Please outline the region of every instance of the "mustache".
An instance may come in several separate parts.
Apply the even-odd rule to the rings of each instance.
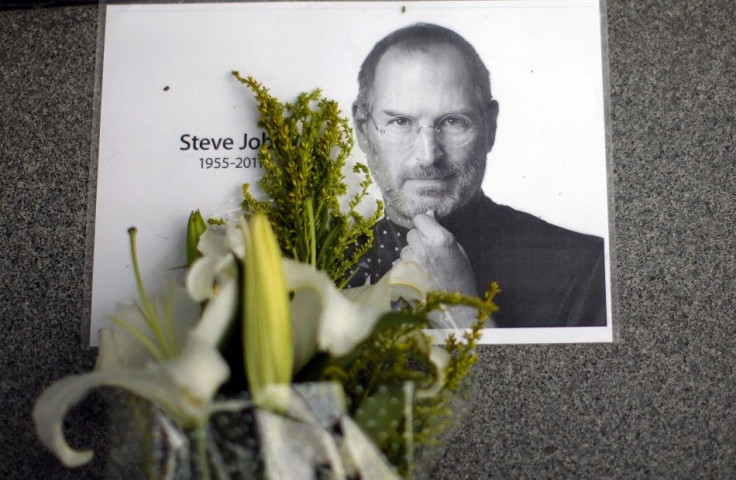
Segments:
[[[430,180],[439,179],[461,175],[464,171],[457,166],[449,165],[445,165],[439,166],[431,165],[429,166],[416,166],[401,172],[398,178],[400,184],[402,184],[409,180]]]

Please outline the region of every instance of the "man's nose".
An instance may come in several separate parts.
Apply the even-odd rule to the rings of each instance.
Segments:
[[[415,144],[415,156],[419,164],[428,165],[433,164],[442,158],[443,152],[435,130],[432,126],[424,126],[420,128]]]

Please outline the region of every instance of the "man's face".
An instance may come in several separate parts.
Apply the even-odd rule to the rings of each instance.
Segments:
[[[485,158],[490,148],[484,125],[483,112],[475,93],[472,80],[460,54],[452,46],[443,46],[428,52],[405,52],[398,48],[390,48],[381,58],[376,69],[372,104],[357,114],[365,116],[358,124],[360,145],[367,154],[368,165],[383,194],[388,214],[405,223],[418,214],[433,210],[439,219],[449,216],[479,193],[485,167]],[[468,143],[460,146],[448,146],[442,143],[434,127],[449,114],[458,114],[470,119],[475,127],[475,132]],[[399,126],[409,123],[417,127],[422,127],[413,143],[397,142],[384,132],[395,127],[398,121]]]

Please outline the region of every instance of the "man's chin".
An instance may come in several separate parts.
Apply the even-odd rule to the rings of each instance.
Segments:
[[[458,208],[458,202],[457,198],[451,195],[443,195],[425,194],[423,195],[409,195],[404,198],[404,211],[407,217],[412,218],[419,214],[425,213],[432,210],[438,218],[447,217]]]

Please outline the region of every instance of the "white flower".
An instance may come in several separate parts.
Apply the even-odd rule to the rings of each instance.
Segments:
[[[238,289],[236,256],[242,260],[245,253],[243,234],[235,225],[228,224],[225,228],[209,228],[202,234],[198,247],[203,256],[196,260],[190,268],[186,277],[186,286],[188,294],[195,300],[201,302],[207,301],[201,320],[195,328],[197,334],[212,343],[218,344],[236,313],[238,304]]]
[[[243,259],[245,250],[242,232],[236,226],[228,224],[225,228],[209,229],[202,234],[198,247],[203,256],[196,260],[187,273],[186,285],[188,293],[196,301],[210,300],[216,296],[218,288],[227,283],[236,279],[237,269],[234,254]]]
[[[293,330],[294,368],[296,372],[319,351],[338,357],[347,354],[369,336],[381,316],[390,311],[392,302],[402,298],[407,301],[424,302],[431,285],[427,272],[417,263],[399,261],[377,284],[341,290],[336,287],[328,275],[307,264],[288,259],[282,259],[287,290],[293,294],[290,306]],[[238,298],[236,257],[242,259],[248,254],[243,245],[243,235],[236,226],[228,224],[226,228],[217,230],[209,229],[201,237],[199,249],[203,256],[193,264],[187,276],[187,289],[191,296],[199,301],[208,300],[202,323],[194,329],[202,335],[219,338],[237,310]]]
[[[169,295],[155,300],[151,305],[164,315],[156,318],[162,331],[170,330],[175,352],[162,360],[159,356],[164,347],[143,332],[145,320],[139,307],[119,306],[117,319],[127,325],[127,330],[101,330],[98,362],[92,373],[66,377],[49,387],[36,402],[33,415],[40,440],[68,467],[78,466],[88,462],[92,457],[92,451],[75,451],[65,442],[62,427],[65,414],[92,389],[102,386],[120,387],[149,400],[164,410],[169,417],[183,427],[194,427],[206,422],[213,408],[212,400],[219,387],[229,377],[229,368],[218,352],[215,344],[190,330],[199,310],[197,304],[189,300],[180,286]],[[141,335],[146,337],[147,341],[141,341]]]
[[[319,350],[337,357],[346,355],[370,335],[379,319],[391,309],[391,302],[402,298],[408,301],[425,301],[428,289],[431,285],[426,271],[414,262],[398,262],[377,284],[342,290],[338,290],[328,276],[308,265],[284,259],[287,288],[294,293],[292,304],[292,314],[295,348],[295,365],[297,369],[302,366]]]

